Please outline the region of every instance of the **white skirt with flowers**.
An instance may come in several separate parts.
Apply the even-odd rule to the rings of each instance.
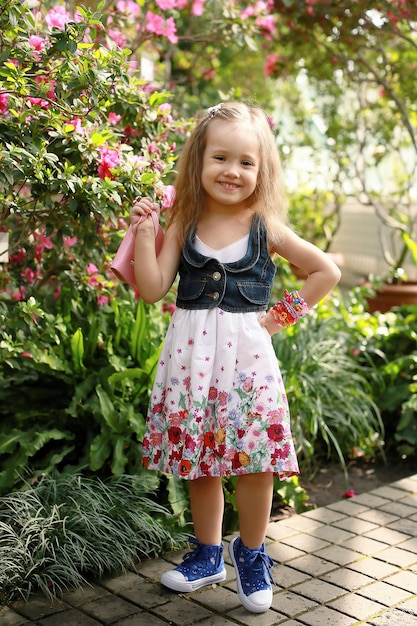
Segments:
[[[161,355],[152,391],[147,419],[147,427],[143,442],[143,463],[145,467],[191,480],[206,476],[225,477],[250,473],[271,472],[283,479],[299,473],[290,427],[290,418],[285,390],[269,333],[259,325],[259,313],[230,313],[217,308],[198,310],[175,309]]]

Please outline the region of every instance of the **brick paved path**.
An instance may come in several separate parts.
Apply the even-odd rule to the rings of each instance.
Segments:
[[[0,626],[98,626],[102,625],[125,626],[192,626],[271,626],[277,624],[288,626],[352,626],[358,624],[369,626],[417,626],[417,474],[349,500],[345,500],[299,515],[271,523],[268,528],[267,550],[276,563],[274,574],[276,585],[273,604],[270,610],[260,615],[248,613],[239,603],[236,591],[234,571],[229,560],[227,580],[219,586],[202,589],[191,594],[177,594],[161,587],[158,582],[161,573],[180,561],[183,553],[170,554],[161,559],[144,562],[134,571],[102,580],[98,584],[65,594],[63,602],[52,603],[35,596],[27,603],[17,602],[11,607],[0,608]]]

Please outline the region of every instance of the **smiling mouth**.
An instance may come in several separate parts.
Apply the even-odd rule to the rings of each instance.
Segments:
[[[236,184],[219,181],[220,186],[225,189],[235,190],[240,188],[240,186]]]

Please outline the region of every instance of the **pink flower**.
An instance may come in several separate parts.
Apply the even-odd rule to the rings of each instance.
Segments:
[[[162,209],[170,208],[172,205],[175,198],[175,192],[176,194],[175,188],[171,185],[165,185],[163,191]]]
[[[142,90],[145,94],[149,95],[157,91],[157,85],[150,82],[146,83],[147,84],[142,85]]]
[[[177,43],[178,39],[176,36],[176,26],[174,21],[172,17],[168,18],[165,23],[164,18],[150,11],[147,11],[146,16],[146,21],[145,28],[148,32],[153,33],[160,36],[166,36],[168,40],[172,43]]]
[[[340,497],[345,498],[352,498],[356,496],[356,493],[354,489],[349,489],[340,495],[342,496]]]
[[[81,13],[77,10],[76,10],[74,14],[73,21],[76,23],[80,23],[84,21],[84,18]],[[98,24],[94,27],[98,30],[104,30],[103,26],[100,24]],[[90,29],[88,29],[87,28],[86,33],[87,35],[90,31]]]
[[[25,270],[21,272],[21,277],[25,280],[28,285],[32,285],[35,283],[36,279],[36,273],[30,268],[26,268]]]
[[[255,11],[255,8],[252,6],[248,6],[242,11],[241,11],[240,15],[243,20],[254,15]]]
[[[194,0],[191,10],[192,15],[196,16],[200,16],[203,14],[204,10],[204,1],[206,0]]]
[[[109,303],[109,297],[105,295],[99,295],[97,298],[97,302],[98,306],[103,306]]]
[[[111,170],[115,169],[120,162],[120,156],[118,151],[114,149],[104,147],[100,149],[100,162],[98,168],[98,174],[100,178],[106,178],[114,179],[114,175]]]
[[[275,20],[273,15],[267,15],[269,16],[262,17],[258,17],[256,21],[256,24],[261,28],[268,33],[272,34],[275,30]]]
[[[41,262],[42,258],[45,248],[42,244],[39,244],[35,245],[35,257],[38,262]]]
[[[97,286],[99,283],[99,271],[96,265],[92,263],[89,263],[87,267],[87,274],[91,277],[87,280],[87,284],[90,286]]]
[[[167,312],[168,313],[172,315],[176,309],[176,307],[175,303],[171,303],[163,302],[162,305],[162,312],[165,313]]]
[[[36,35],[32,35],[28,40],[28,44],[35,50],[40,52],[44,49],[46,44],[46,40],[43,38]]]
[[[140,136],[140,132],[137,130],[128,125],[128,127],[127,125],[124,130],[124,134],[127,138],[128,137]]]
[[[123,48],[126,46],[126,42],[127,40],[125,35],[117,28],[108,28],[107,32],[109,37],[112,41],[112,42],[118,46],[118,47]]]
[[[35,240],[35,241],[39,242],[40,245],[47,249],[53,249],[54,245],[50,237],[44,235],[45,229],[43,228],[38,232],[33,232],[33,236]]]
[[[98,273],[99,271],[97,267],[94,263],[89,263],[86,269],[89,276],[91,276]]]
[[[64,248],[68,248],[73,246],[76,245],[77,241],[78,241],[77,237],[73,237],[65,236],[63,238],[63,244]]]
[[[158,111],[166,121],[171,122],[172,120],[171,112],[172,108],[171,104],[167,103],[163,103],[165,104],[161,104],[158,108]]]
[[[22,357],[27,358],[33,358],[31,354],[28,352],[22,352],[21,355]]]
[[[0,93],[0,113],[4,115],[6,115],[8,112],[7,104],[8,98],[8,94],[4,93]]]
[[[156,4],[161,10],[166,11],[171,9],[176,8],[176,0],[156,0]]]
[[[26,288],[23,286],[22,286],[17,290],[11,294],[13,299],[17,301],[20,301],[25,299],[26,295]]]
[[[10,265],[14,264],[18,264],[23,262],[26,256],[26,252],[24,249],[20,249],[18,253],[10,255],[9,262]]]
[[[54,27],[63,30],[65,26],[68,22],[73,20],[70,14],[63,6],[58,5],[50,10],[45,16],[45,20],[49,27],[52,28]]]
[[[68,127],[69,126],[73,126],[73,132],[74,132],[81,135],[85,135],[85,130],[82,125],[82,121],[80,118],[76,117],[67,122]]]
[[[157,149],[156,143],[155,142],[151,142],[149,145],[148,150],[150,154],[153,154]]]
[[[114,125],[118,123],[120,121],[121,117],[121,115],[119,115],[113,112],[110,112],[108,115],[108,119],[109,123]]]
[[[147,11],[146,16],[146,23],[145,27],[147,31],[153,33],[157,35],[162,35],[164,25],[164,21],[162,17],[150,11]]]
[[[56,81],[51,81],[48,77],[44,76],[36,76],[34,80],[36,80],[34,81],[42,86],[40,87],[45,87],[45,85],[48,89],[48,90],[45,95],[48,99],[56,100],[55,89],[56,85]]]
[[[27,99],[28,103],[32,106],[38,106],[41,108],[45,109],[49,108],[49,103],[48,101],[38,97],[28,97]]]
[[[124,230],[128,228],[128,224],[126,220],[122,217],[119,216],[117,219],[117,228],[120,230]]]
[[[123,13],[129,16],[134,19],[138,18],[140,14],[140,8],[138,4],[132,0],[119,0],[116,4],[116,8],[119,13]]]
[[[166,22],[166,26],[163,35],[167,37],[167,38],[169,42],[174,44],[178,43],[178,37],[176,36],[177,28],[176,30],[176,25],[174,20],[173,17],[169,17]]]
[[[268,55],[266,58],[265,64],[263,72],[265,76],[269,76],[274,73],[275,69],[276,69],[276,65],[279,59],[279,55],[276,53],[274,54]]]
[[[135,169],[139,171],[143,168],[146,161],[144,157],[142,156],[136,155],[132,155],[129,159]]]

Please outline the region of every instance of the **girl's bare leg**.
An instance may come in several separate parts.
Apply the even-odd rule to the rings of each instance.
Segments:
[[[222,540],[222,533],[224,506],[224,499],[222,482],[220,477],[203,477],[198,479],[190,481],[190,500],[195,536],[202,543],[206,545],[220,545]]]
[[[239,476],[237,483],[236,496],[239,518],[241,540],[246,547],[251,550],[259,548],[265,539],[266,530],[269,520],[271,511],[273,492],[273,473],[258,473]]]

